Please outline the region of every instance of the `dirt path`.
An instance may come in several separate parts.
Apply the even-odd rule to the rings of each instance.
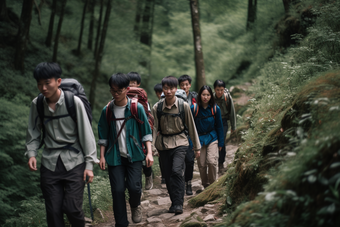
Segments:
[[[191,222],[198,222],[196,217],[199,216],[202,223],[206,223],[206,226],[211,226],[222,221],[222,217],[218,213],[218,209],[222,204],[218,203],[212,204],[207,204],[201,207],[193,208],[188,205],[188,200],[197,195],[195,191],[203,189],[198,170],[197,164],[195,161],[194,177],[192,181],[192,188],[195,195],[189,196],[185,195],[184,199],[183,214],[179,215],[175,215],[172,213],[167,213],[171,203],[165,184],[160,184],[160,179],[157,175],[154,180],[154,187],[150,190],[144,190],[143,192],[141,206],[142,204],[143,217],[142,222],[136,224],[132,222],[130,209],[127,203],[128,210],[129,226],[150,227],[162,227],[167,226],[172,227],[179,227],[185,220]],[[236,151],[238,147],[233,145],[229,145],[225,147],[227,152],[225,167],[232,162]],[[107,218],[105,223],[98,224],[93,226],[100,227],[114,227],[114,218],[112,212],[112,211],[105,214]],[[89,223],[87,226],[91,226]]]

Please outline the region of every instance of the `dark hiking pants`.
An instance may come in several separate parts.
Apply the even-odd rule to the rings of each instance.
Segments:
[[[117,166],[109,166],[108,168],[111,187],[112,196],[113,200],[113,210],[116,224],[114,225],[117,227],[125,227],[129,225],[127,217],[127,213],[125,195],[125,189],[127,188],[129,192],[129,203],[131,208],[135,208],[140,205],[141,196],[142,188],[141,176],[142,165],[142,161],[134,162],[133,163],[129,162],[127,158],[121,157],[121,165]]]
[[[226,144],[224,144],[224,145],[221,150],[220,152],[219,150],[219,158],[218,162],[219,164],[223,164],[225,160],[226,156],[226,152],[225,148]],[[225,140],[227,132],[228,132],[228,123],[226,119],[222,119],[223,125],[223,136],[224,140]]]
[[[185,185],[184,182],[185,160],[185,156],[189,146],[181,146],[176,148],[168,150],[159,151],[162,164],[164,172],[164,176],[168,192],[173,205],[183,205],[184,197],[184,189]]]
[[[191,181],[193,177],[194,165],[195,154],[193,149],[190,145],[186,153],[185,160],[185,182]]]
[[[152,173],[152,167],[148,167],[145,165],[142,166],[142,167],[144,175],[146,176],[144,177],[150,177]]]
[[[69,221],[73,227],[84,227],[85,223],[84,218],[84,214],[82,209],[83,199],[83,195],[85,183],[83,179],[83,176],[85,168],[85,162],[68,171],[65,168],[59,156],[55,171],[51,171],[42,165],[40,169],[41,173],[41,187],[45,202],[47,217],[47,222],[49,227],[61,227],[65,226],[64,222],[63,213],[67,215]]]

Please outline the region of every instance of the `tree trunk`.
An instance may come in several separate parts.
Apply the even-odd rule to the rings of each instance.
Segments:
[[[256,19],[257,5],[257,0],[248,0],[248,12],[247,21],[246,30],[249,31],[253,29],[254,23]]]
[[[283,0],[284,10],[285,8],[285,13],[288,14],[290,9],[290,6],[293,5],[297,4],[297,3],[301,1],[297,0]]]
[[[60,14],[60,16],[59,20],[56,34],[55,39],[53,55],[52,61],[55,62],[57,62],[57,56],[59,40],[60,33],[62,25],[64,13],[67,0],[63,0],[62,2],[62,6]]]
[[[136,13],[134,28],[134,31],[136,39],[137,41],[140,37],[140,22],[142,17],[142,13],[143,9],[142,9],[144,1],[145,0],[137,0]]]
[[[48,32],[45,42],[46,46],[49,47],[52,45],[53,28],[54,26],[54,19],[56,11],[57,4],[57,0],[53,0],[52,5],[51,11],[52,10],[50,18]]]
[[[140,43],[144,45],[145,45],[145,50],[146,50],[145,54],[140,62],[139,61],[140,65],[146,68],[148,72],[148,74],[142,76],[146,79],[143,79],[143,87],[144,87],[150,92],[148,88],[149,88],[148,83],[151,73],[151,54],[152,40],[153,22],[154,12],[155,0],[146,0],[143,13],[142,22],[140,33]]]
[[[95,4],[95,0],[90,0],[90,4],[91,14],[89,27],[88,42],[87,48],[91,50],[92,50],[93,40],[94,23],[94,14]]]
[[[33,0],[24,0],[23,2],[20,20],[19,23],[19,27],[16,40],[16,47],[14,63],[15,69],[22,70],[23,72],[24,68],[24,63],[27,39],[29,34],[28,33],[32,16],[33,2]]]
[[[108,0],[107,5],[104,21],[102,31],[100,43],[98,50],[98,54],[96,56],[95,66],[95,70],[93,76],[90,91],[90,96],[89,100],[92,106],[93,109],[95,105],[95,97],[96,85],[97,77],[98,79],[100,73],[100,69],[103,53],[105,42],[108,26],[111,10],[111,1],[113,0]]]
[[[9,21],[8,15],[7,11],[6,0],[0,0],[0,21]]]
[[[103,8],[104,4],[104,0],[101,0],[100,5],[101,5],[100,8],[99,19],[97,29],[96,39],[95,43],[94,58],[96,59],[97,54],[98,50],[98,44],[100,36],[101,27],[102,19]]]
[[[81,45],[83,32],[85,17],[87,7],[88,3],[88,0],[86,0],[84,5],[82,17],[80,29],[80,33],[78,42],[77,53],[79,56],[81,49]]]
[[[199,11],[198,0],[190,0],[190,4],[192,23],[193,32],[194,44],[195,58],[196,78],[196,90],[198,91],[202,86],[206,84],[205,74],[204,63],[202,47],[201,40],[201,34],[199,20]]]

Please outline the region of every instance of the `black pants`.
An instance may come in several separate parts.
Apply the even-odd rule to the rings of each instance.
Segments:
[[[142,161],[130,163],[127,158],[121,157],[121,165],[117,166],[109,166],[108,168],[111,187],[112,196],[113,200],[113,210],[116,223],[115,226],[118,227],[125,227],[129,225],[127,217],[127,212],[125,198],[125,189],[127,188],[129,192],[129,203],[131,208],[135,208],[140,205],[141,196],[142,188],[141,175],[142,165]]]
[[[164,178],[164,172],[161,160],[160,156],[158,156],[159,163],[161,174],[161,178]]]
[[[191,181],[193,177],[194,165],[195,154],[192,147],[190,145],[186,153],[185,160],[185,182]]]
[[[182,146],[169,150],[159,151],[162,164],[164,172],[164,176],[166,183],[167,189],[169,193],[171,201],[172,201],[172,205],[183,205],[184,197],[184,186],[185,188],[184,182],[185,160],[186,151],[188,150],[188,146]]]
[[[49,227],[60,227],[65,226],[64,222],[63,213],[66,214],[72,227],[84,227],[85,223],[84,218],[84,214],[82,209],[83,199],[83,195],[85,183],[83,179],[83,176],[85,168],[85,162],[68,171],[66,170],[59,156],[55,171],[51,171],[41,165],[40,172],[41,170],[41,187],[45,202],[47,217],[47,222]]]
[[[221,150],[220,152],[219,150],[219,158],[218,162],[219,164],[223,164],[225,160],[226,155],[226,151],[225,148],[226,144],[224,144],[224,145]],[[223,136],[224,140],[225,140],[227,132],[228,132],[228,123],[226,119],[222,119],[223,125]]]
[[[152,173],[152,167],[147,167],[146,165],[142,165],[143,172],[145,176],[146,177],[150,177]]]

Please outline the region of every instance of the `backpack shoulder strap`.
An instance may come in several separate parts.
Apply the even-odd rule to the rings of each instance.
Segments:
[[[41,124],[42,132],[41,140],[38,149],[39,149],[43,146],[44,142],[44,139],[46,135],[46,132],[44,124],[44,107],[43,103],[44,97],[41,93],[38,95],[37,102],[37,110],[38,116],[40,120]]]
[[[158,126],[158,131],[161,131],[161,127],[160,124],[161,126],[160,121],[160,119],[162,115],[162,111],[164,100],[162,101],[160,101],[157,106],[157,112]]]
[[[179,114],[183,124],[186,130],[187,128],[185,122],[185,117],[184,104],[184,100],[182,99],[178,99],[178,104],[179,104],[178,106],[179,110]]]
[[[196,102],[194,105],[194,117],[196,117],[198,113],[199,109],[199,104],[198,106]],[[196,113],[196,111],[197,111],[197,112]]]
[[[64,91],[64,98],[67,110],[71,118],[76,122],[77,122],[76,111],[76,109],[74,101],[74,94],[72,92],[68,91]]]
[[[212,115],[214,118],[215,120],[216,108],[216,103],[212,108],[211,106],[211,111]]]
[[[44,96],[40,93],[37,98],[37,109],[38,115],[40,119],[42,124],[43,124],[44,114],[44,108],[43,104]]]

